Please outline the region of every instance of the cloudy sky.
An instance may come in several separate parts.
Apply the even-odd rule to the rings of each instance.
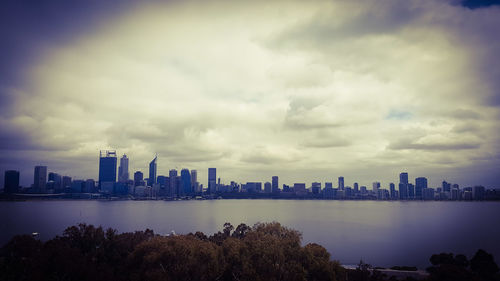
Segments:
[[[27,186],[33,182],[33,166],[41,164],[54,171],[77,178],[97,178],[99,149],[114,149],[130,158],[131,174],[138,169],[146,173],[149,161],[158,153],[158,174],[168,174],[168,168],[198,169],[200,182],[206,184],[207,167],[216,167],[223,182],[270,181],[271,175],[279,175],[281,183],[328,181],[344,176],[348,186],[355,181],[370,186],[372,181],[381,181],[384,188],[390,182],[397,182],[400,171],[407,171],[411,177],[428,176],[431,186],[438,186],[443,179],[465,186],[478,184],[500,188],[500,7],[496,1],[388,0],[283,1],[7,1],[0,8],[0,176],[2,187],[4,170],[21,170],[21,184]]]

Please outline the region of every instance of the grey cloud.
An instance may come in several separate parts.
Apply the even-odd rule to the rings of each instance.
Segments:
[[[352,144],[352,142],[348,140],[340,138],[314,138],[301,142],[301,146],[316,148],[323,148],[340,147],[344,147],[348,146]]]
[[[388,148],[394,150],[419,150],[441,152],[439,151],[459,150],[463,150],[476,149],[480,147],[480,143],[465,143],[461,142],[451,143],[416,143],[415,141],[406,139],[402,139],[397,141],[396,141],[389,144]]]

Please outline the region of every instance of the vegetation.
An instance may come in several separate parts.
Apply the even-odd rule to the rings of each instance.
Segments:
[[[344,269],[338,262],[332,260],[326,249],[316,243],[301,246],[301,234],[297,231],[274,223],[258,223],[252,227],[242,224],[235,228],[229,223],[224,224],[223,230],[209,236],[201,232],[180,235],[160,236],[149,230],[118,234],[115,230],[83,224],[67,228],[62,235],[43,243],[29,235],[16,236],[0,249],[0,280],[254,280],[395,280],[394,276],[389,278],[379,270],[361,262],[355,270]],[[428,269],[428,280],[499,280],[498,267],[489,253],[479,250],[469,262],[464,255],[441,254],[432,256],[430,260],[433,266]],[[399,267],[399,270],[414,269],[406,267]]]

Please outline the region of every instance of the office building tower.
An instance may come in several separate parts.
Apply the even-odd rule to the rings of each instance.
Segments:
[[[197,178],[197,170],[191,170],[191,189],[194,193],[199,192],[199,184]]]
[[[144,182],[143,177],[143,173],[139,171],[136,171],[134,174],[134,186],[140,186],[144,185],[142,183]]]
[[[485,190],[484,186],[474,186],[472,194],[474,200],[484,200]]]
[[[344,177],[339,177],[338,180],[338,189],[343,190],[344,190]]]
[[[280,191],[279,188],[279,180],[278,176],[272,176],[271,189],[272,193],[278,193]]]
[[[408,184],[402,183],[400,183],[399,186],[399,199],[403,200],[407,200],[408,198]]]
[[[428,188],[428,183],[427,178],[423,177],[419,177],[415,179],[415,198],[418,199],[423,199],[423,189]]]
[[[208,168],[208,193],[214,193],[217,191],[216,182],[216,168]]]
[[[390,194],[390,198],[393,199],[397,199],[395,187],[395,184],[394,183],[390,183],[389,186]]]
[[[47,174],[47,166],[35,166],[34,175],[34,183],[33,187],[35,192],[45,193],[46,192]]]
[[[155,158],[150,162],[149,167],[149,176],[147,185],[149,186],[153,186],[156,182],[157,172],[157,156],[155,156]]]
[[[381,185],[380,186],[380,182],[373,182],[372,185],[372,189],[375,193],[376,195],[378,191]]]
[[[404,172],[402,173],[400,173],[400,183],[407,184],[409,183],[408,178],[408,173]]]
[[[264,187],[264,192],[267,193],[271,193],[272,191],[272,184],[269,182],[265,182]]]
[[[321,191],[321,183],[317,182],[313,182],[311,186],[311,192],[314,194],[319,194]]]
[[[129,179],[129,158],[124,154],[120,160],[120,164],[118,172],[118,181],[124,183],[128,181]]]
[[[445,181],[443,181],[442,184],[442,191],[445,192],[450,192],[451,188],[451,183],[449,183]]]
[[[172,169],[169,171],[169,175],[170,185],[167,193],[170,197],[174,197],[178,195],[178,187],[177,189],[178,182],[177,177],[178,179],[178,173],[176,169]]]
[[[5,171],[4,178],[4,193],[17,193],[19,190],[19,185],[20,173],[19,171],[11,170],[7,170],[9,171]]]
[[[86,193],[92,193],[96,191],[95,184],[95,180],[93,179],[88,179],[85,181],[84,190],[82,190]]]
[[[413,184],[409,183],[407,186],[408,194],[408,199],[414,199],[415,197],[415,186]]]
[[[181,172],[181,184],[182,186],[181,191],[183,195],[191,195],[192,193],[192,188],[190,171],[187,169],[182,169]]]
[[[359,186],[357,182],[356,181],[353,185],[353,189],[354,193],[358,193],[359,191]]]
[[[306,184],[304,183],[294,183],[294,184],[293,188],[295,193],[298,194],[302,194],[302,195],[306,193]]]
[[[63,176],[62,179],[62,186],[63,190],[65,189],[69,189],[71,188],[72,178],[68,176]]]
[[[59,174],[52,172],[51,171],[48,175],[48,181],[53,183],[52,189],[60,191],[63,188],[62,183],[62,178]]]
[[[99,183],[99,188],[101,188],[102,184],[106,182],[109,185],[116,183],[117,167],[117,158],[115,150],[108,150],[102,151],[101,149],[100,153],[99,166],[99,177],[98,181]]]

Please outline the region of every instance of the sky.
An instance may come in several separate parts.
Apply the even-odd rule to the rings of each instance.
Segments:
[[[389,182],[398,182],[398,173],[408,171],[410,180],[425,175],[433,188],[444,180],[464,186],[483,185],[489,188],[500,188],[500,21],[500,1],[448,0],[225,1],[134,1],[130,0],[16,1],[6,0],[0,9],[0,181],[3,187],[4,170],[20,170],[22,186],[32,185],[34,165],[47,165],[49,170],[78,179],[97,178],[99,150],[112,149],[130,158],[130,173],[140,170],[146,174],[149,161],[158,153],[158,175],[168,175],[168,169],[197,169],[199,181],[206,185],[208,167],[216,167],[222,182],[270,181],[272,175],[278,175],[281,183],[307,182],[335,182],[344,175],[347,186],[355,182],[369,186],[377,180],[386,188]]]

